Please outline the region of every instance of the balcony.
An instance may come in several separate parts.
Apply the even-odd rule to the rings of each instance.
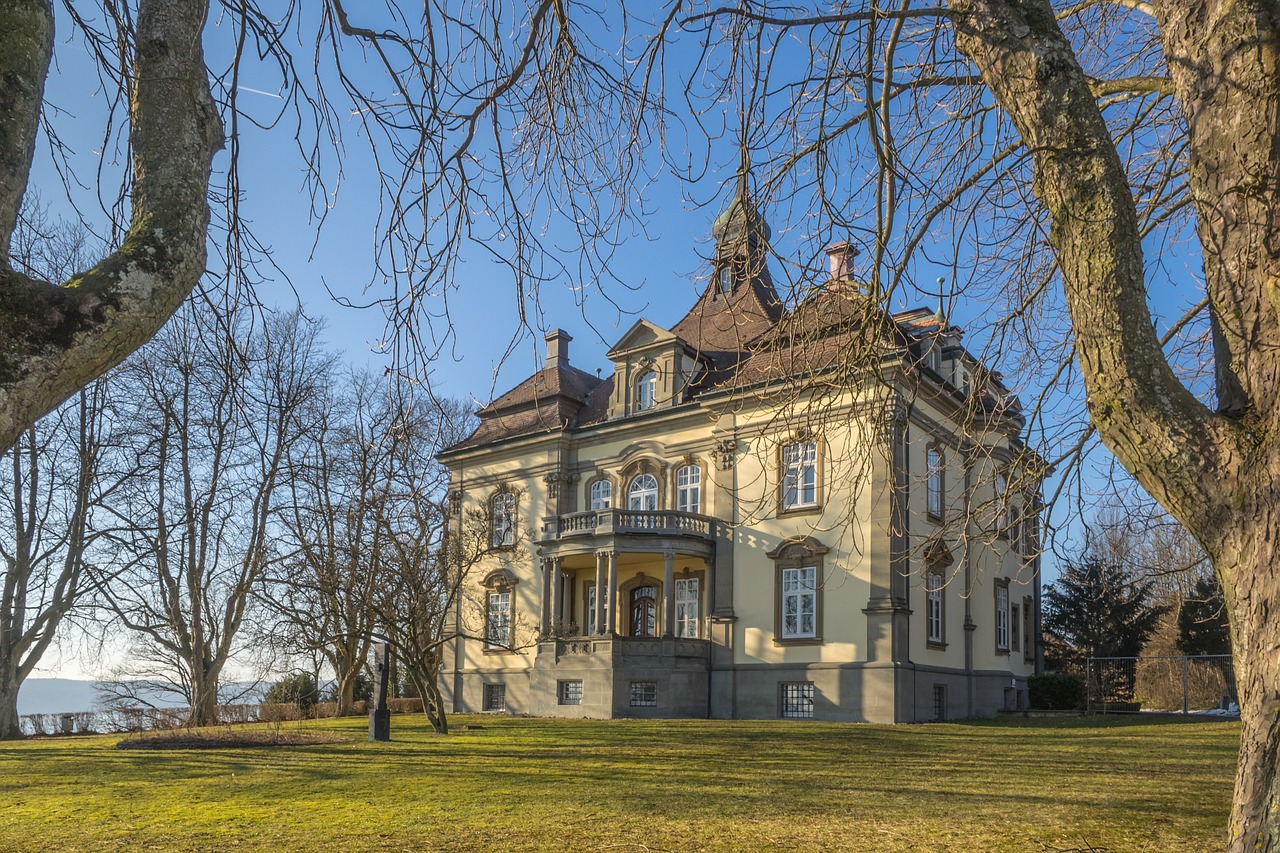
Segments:
[[[546,542],[598,537],[612,537],[622,535],[635,535],[661,537],[685,537],[713,541],[715,537],[715,519],[699,514],[669,510],[628,510],[616,508],[575,513],[545,520],[542,541]]]

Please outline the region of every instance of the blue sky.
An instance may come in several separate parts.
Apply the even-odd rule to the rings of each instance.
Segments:
[[[706,156],[711,165],[692,181],[675,176],[672,168],[654,167],[643,195],[644,219],[629,232],[620,235],[611,267],[620,280],[600,291],[596,282],[573,280],[571,259],[568,276],[542,290],[536,303],[526,301],[534,330],[520,328],[511,269],[474,244],[463,249],[448,318],[454,337],[429,368],[435,393],[484,401],[512,386],[541,365],[545,353],[541,331],[558,326],[572,334],[571,362],[587,371],[608,365],[603,353],[641,315],[664,327],[675,323],[694,301],[709,270],[710,224],[731,196],[738,157],[732,136],[733,105],[697,117],[701,126],[711,128],[692,158]],[[386,294],[372,259],[377,236],[379,195],[368,146],[355,113],[339,113],[345,139],[341,152],[328,150],[324,167],[331,177],[343,176],[322,228],[317,229],[316,209],[306,191],[306,164],[294,140],[295,130],[287,113],[272,129],[262,130],[243,122],[241,174],[246,193],[241,212],[286,276],[273,272],[257,285],[262,302],[286,307],[298,298],[309,313],[328,319],[327,340],[353,363],[379,369],[389,362],[378,350],[388,332],[380,310],[344,308],[330,298],[330,292],[360,304]],[[104,153],[101,138],[106,105],[93,64],[64,21],[60,21],[56,66],[48,82],[47,101],[58,109],[49,115],[67,147],[78,178],[67,197],[47,145],[40,149],[31,185],[61,214],[77,210],[97,228],[107,220],[98,199],[97,173],[102,168],[108,199],[121,165],[113,145]],[[240,81],[240,106],[246,115],[267,122],[281,107],[280,84],[267,65],[248,65]],[[1163,326],[1176,320],[1184,306],[1198,299],[1196,257],[1173,255],[1162,270],[1176,285],[1156,311]],[[764,210],[774,228],[777,246],[784,259],[802,251],[807,211]],[[229,36],[215,10],[206,42],[212,65],[225,53]],[[947,268],[934,268],[923,253],[912,265],[912,278],[926,290]],[[545,238],[571,255],[575,249],[553,225]],[[975,313],[961,301],[953,307],[962,326]],[[226,170],[226,151],[215,161],[215,170]],[[667,143],[680,140],[678,123]],[[373,69],[366,83],[381,85]],[[918,294],[911,304],[933,304]],[[981,338],[968,341],[972,348],[981,349]]]

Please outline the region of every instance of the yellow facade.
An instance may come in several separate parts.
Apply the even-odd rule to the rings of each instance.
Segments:
[[[866,295],[829,287],[836,310],[785,309],[773,294],[748,217],[741,228],[718,223],[717,275],[688,317],[669,331],[640,320],[610,350],[614,375],[605,381],[569,365],[567,334],[549,334],[547,367],[483,410],[477,435],[441,456],[450,471],[457,523],[489,524],[492,549],[469,574],[440,679],[454,710],[577,716],[803,717],[896,722],[972,716],[1025,706],[1025,678],[1035,670],[1038,630],[1039,461],[1022,446],[1016,401],[961,347],[959,332],[925,310],[895,316],[874,368],[846,370],[830,382],[837,360],[796,362],[799,354],[842,349],[836,334],[865,341],[865,320],[848,320],[850,303]],[[731,332],[743,341],[737,352],[724,345]],[[808,325],[783,331],[797,317]]]

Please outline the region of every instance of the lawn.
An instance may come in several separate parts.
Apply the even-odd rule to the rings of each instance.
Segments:
[[[81,737],[0,744],[0,851],[223,851],[573,850],[1142,851],[1206,851],[1223,846],[1239,724],[1134,718],[993,721],[896,727],[788,722],[634,721],[590,722],[483,717],[452,720],[480,726],[439,738],[418,717],[393,717],[392,743],[368,743],[364,720],[354,719],[301,724],[351,740],[315,746],[117,751],[114,737]]]

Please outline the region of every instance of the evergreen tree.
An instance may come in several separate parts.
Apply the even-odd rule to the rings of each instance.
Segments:
[[[1223,592],[1215,578],[1210,577],[1198,580],[1189,598],[1181,604],[1178,615],[1178,649],[1185,655],[1231,655],[1229,627]]]
[[[1089,558],[1081,565],[1070,565],[1062,572],[1057,583],[1046,586],[1043,598],[1043,625],[1051,645],[1059,650],[1066,664],[1083,664],[1086,657],[1122,657],[1137,656],[1155,629],[1166,608],[1152,602],[1155,585],[1150,581],[1138,582],[1117,565]]]

